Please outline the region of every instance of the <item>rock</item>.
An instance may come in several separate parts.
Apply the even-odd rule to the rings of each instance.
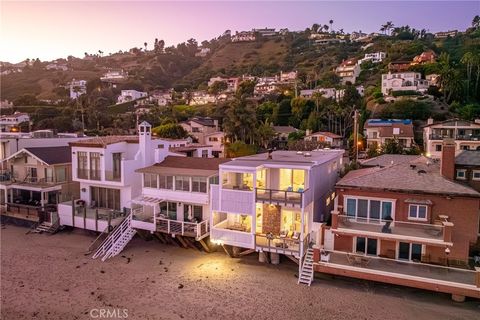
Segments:
[[[184,285],[183,284],[179,284],[178,289],[180,289],[184,288]]]
[[[79,266],[78,264],[76,267],[77,269],[81,267]]]
[[[104,270],[100,270],[100,274],[101,272],[102,274],[106,272]]]

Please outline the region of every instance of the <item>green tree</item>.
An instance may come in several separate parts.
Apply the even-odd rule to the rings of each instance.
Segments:
[[[398,142],[398,140],[396,139],[390,139],[385,141],[381,148],[381,153],[384,154],[401,154],[403,153],[403,149]]]
[[[275,136],[275,132],[273,128],[270,123],[266,120],[265,121],[260,123],[257,128],[256,132],[257,140],[260,145],[266,149],[267,148],[268,148],[272,140]]]
[[[236,92],[236,97],[239,99],[246,97],[250,97],[253,96],[254,92],[254,87],[255,89],[256,82],[251,80],[245,80],[247,81],[242,81],[239,85]]]
[[[232,100],[227,108],[226,115],[223,122],[223,128],[226,135],[234,142],[238,140],[248,143],[252,142],[254,137],[255,129],[257,123],[256,120],[256,112],[254,106],[244,98]]]
[[[158,136],[162,138],[176,139],[180,139],[188,137],[188,134],[186,130],[180,125],[172,123],[168,123],[170,124],[161,125],[152,129],[152,132]]]
[[[273,116],[275,120],[274,122],[275,124],[280,126],[284,126],[288,125],[290,117],[292,116],[291,109],[290,99],[283,99],[279,104],[277,108],[275,108]]]
[[[228,87],[227,83],[224,81],[216,81],[208,88],[208,92],[214,96],[215,97],[215,101],[217,101],[219,95],[227,89]]]

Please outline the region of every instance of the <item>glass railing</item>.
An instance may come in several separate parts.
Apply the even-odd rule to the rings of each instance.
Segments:
[[[255,188],[256,201],[277,202],[285,203],[298,204],[302,204],[302,199],[306,190],[300,189],[296,191],[271,189]]]
[[[352,217],[345,215],[338,215],[338,228],[360,231],[395,235],[399,235],[407,237],[413,237],[437,240],[443,240],[444,234],[443,236],[444,227],[443,225],[429,224],[410,222],[405,222],[388,220],[360,218]]]
[[[105,180],[110,181],[116,181],[120,182],[122,178],[121,172],[119,171],[113,171],[105,170]]]

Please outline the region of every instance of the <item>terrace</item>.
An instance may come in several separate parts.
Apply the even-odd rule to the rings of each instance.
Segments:
[[[413,238],[422,240],[426,242],[437,243],[442,244],[446,242],[452,242],[447,237],[445,230],[445,224],[449,227],[451,223],[445,223],[442,225],[429,224],[394,221],[350,217],[346,215],[342,215],[332,214],[332,231],[347,233],[364,235],[373,234],[381,238],[400,239]]]
[[[319,249],[314,249],[314,269],[318,272],[326,273],[382,282],[436,291],[450,293],[456,295],[480,298],[480,284],[477,279],[479,275],[479,271],[431,265],[420,263],[408,262],[376,257],[366,257],[337,251],[329,252],[325,255],[321,255]]]

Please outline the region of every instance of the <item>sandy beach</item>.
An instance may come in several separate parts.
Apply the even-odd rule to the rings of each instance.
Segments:
[[[145,241],[139,238],[133,239],[119,256],[104,262],[92,259],[84,253],[95,236],[79,230],[59,233],[52,236],[43,234],[24,234],[28,229],[7,225],[1,231],[1,319],[92,319],[92,309],[126,310],[129,319],[336,319],[474,319],[480,316],[480,301],[468,300],[464,303],[454,303],[448,295],[363,281],[327,276],[318,276],[311,287],[296,284],[297,266],[285,258],[279,266],[260,264],[255,254],[239,259],[228,258],[223,251],[209,254],[162,244],[157,241]]]

